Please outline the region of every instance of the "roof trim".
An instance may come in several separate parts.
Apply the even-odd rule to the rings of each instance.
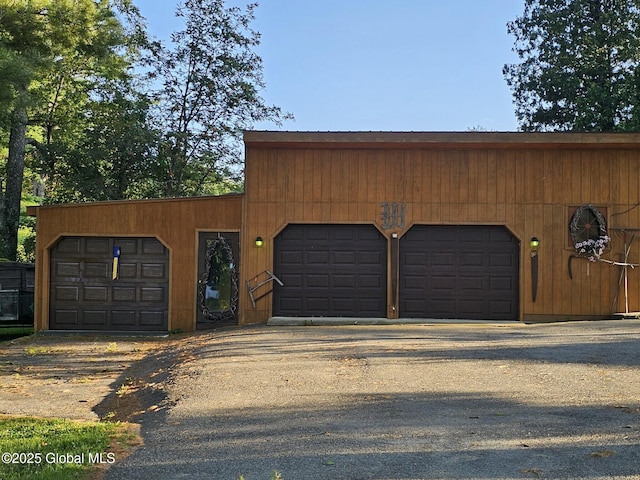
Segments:
[[[556,132],[418,132],[342,132],[335,131],[319,132],[288,131],[244,131],[244,144],[249,147],[292,148],[498,148],[586,147],[601,148],[640,148],[640,133],[578,133]]]
[[[107,200],[103,201],[93,201],[72,203],[49,204],[28,206],[26,209],[27,216],[36,217],[39,210],[55,209],[62,208],[82,208],[89,207],[139,204],[152,203],[187,202],[214,201],[217,199],[230,199],[236,197],[243,197],[245,192],[230,192],[230,193],[219,195],[209,195],[186,197],[168,197],[160,198],[138,199]]]

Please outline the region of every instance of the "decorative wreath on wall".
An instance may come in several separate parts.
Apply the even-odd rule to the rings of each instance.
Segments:
[[[205,271],[200,281],[199,296],[199,305],[202,313],[207,322],[216,323],[234,322],[236,316],[238,303],[238,296],[239,292],[236,266],[233,260],[234,256],[231,246],[225,241],[224,237],[219,237],[208,245],[205,255]],[[230,277],[230,302],[223,310],[212,310],[207,303],[206,292],[208,283],[219,284],[219,278],[210,278],[219,276],[221,272],[216,272],[212,271],[212,264],[216,264],[219,267],[225,265],[227,269],[227,273]]]
[[[578,255],[585,257],[594,262],[598,260],[604,251],[611,238],[607,235],[606,222],[604,217],[597,208],[591,205],[583,205],[578,208],[572,217],[569,227],[570,232],[573,243]]]

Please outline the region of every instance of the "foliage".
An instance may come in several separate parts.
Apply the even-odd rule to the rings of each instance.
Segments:
[[[136,92],[129,81],[125,79],[103,83],[95,89],[82,114],[82,127],[70,138],[49,145],[48,154],[63,159],[49,174],[49,187],[47,202],[75,202],[145,198],[153,188],[148,187],[152,173],[152,147],[156,141],[156,134],[149,126],[147,120],[149,101],[145,95]],[[47,168],[41,164],[40,168]]]
[[[230,178],[238,178],[241,173],[241,132],[255,122],[267,120],[278,122],[290,116],[276,107],[266,105],[259,93],[264,87],[261,58],[252,50],[259,45],[259,34],[250,28],[256,4],[249,5],[244,11],[237,7],[225,7],[223,0],[187,0],[177,11],[178,16],[184,18],[185,29],[173,34],[170,48],[158,42],[153,45],[152,52],[150,78],[161,82],[154,94],[157,109],[152,110],[157,130],[164,132],[156,152],[157,177],[161,185],[163,196],[182,196],[206,193],[207,185],[219,183]]]
[[[101,79],[124,78],[128,65],[125,52],[130,44],[109,0],[35,0],[28,2],[18,2],[11,0],[0,0],[0,77],[6,80],[6,89],[0,97],[0,127],[9,132],[4,191],[0,190],[0,231],[3,241],[0,245],[0,253],[12,259],[16,258],[20,202],[25,165],[25,156],[28,144],[36,146],[35,152],[43,159],[43,178],[54,176],[59,159],[54,142],[56,134],[63,132],[69,139],[82,125],[71,120],[80,118],[95,84]]]
[[[256,122],[268,120],[278,123],[291,117],[276,107],[266,105],[259,92],[264,88],[261,59],[253,51],[259,44],[259,34],[250,28],[255,6],[226,8],[222,0],[188,0],[176,11],[185,21],[185,29],[173,34],[170,46],[148,40],[144,20],[131,0],[0,0],[0,123],[0,172],[5,182],[0,182],[0,257],[30,261],[34,244],[33,220],[20,213],[21,193],[37,196],[37,203],[75,202],[226,193],[243,190],[241,133]]]
[[[0,477],[4,479],[40,479],[44,480],[82,478],[88,469],[89,452],[93,455],[103,453],[105,461],[111,458],[106,455],[110,444],[110,437],[117,434],[117,424],[105,422],[97,423],[87,423],[56,419],[40,419],[21,417],[0,417],[0,450],[3,454],[16,456],[23,454],[23,463],[18,456],[16,463],[3,461],[0,465]],[[61,459],[55,455],[66,455]],[[73,461],[64,462],[67,458]],[[30,459],[33,463],[26,463]]]
[[[514,50],[522,62],[504,66],[503,74],[513,94],[519,127],[525,131],[588,131],[599,132],[639,130],[640,114],[636,106],[640,97],[640,0],[526,0],[523,15],[507,25],[508,32],[515,37]]]

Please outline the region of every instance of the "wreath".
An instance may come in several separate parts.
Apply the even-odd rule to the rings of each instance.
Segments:
[[[606,226],[606,222],[603,216],[596,207],[589,205],[583,205],[577,209],[572,218],[569,226],[570,232],[574,246],[579,256],[587,257],[589,261],[594,262],[598,260],[608,245],[610,238],[607,234]]]

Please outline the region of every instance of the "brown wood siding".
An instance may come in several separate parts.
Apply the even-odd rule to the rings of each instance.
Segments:
[[[244,198],[242,194],[218,197],[204,197],[123,202],[107,202],[73,205],[46,206],[37,208],[36,315],[36,325],[38,329],[48,329],[49,287],[49,250],[61,236],[88,236],[153,237],[158,239],[169,249],[170,263],[168,329],[179,329],[190,332],[195,329],[196,283],[197,271],[197,231],[240,231]]]
[[[615,228],[640,228],[640,208],[633,208],[640,200],[640,148],[616,147],[594,136],[587,145],[474,144],[470,146],[448,143],[444,145],[389,145],[376,149],[370,144],[355,147],[351,144],[273,144],[256,142],[247,144],[245,248],[249,257],[242,268],[246,278],[273,267],[273,239],[288,223],[369,223],[381,226],[381,203],[388,202],[406,203],[406,223],[403,229],[387,230],[385,234],[397,233],[401,236],[412,224],[471,224],[504,225],[521,241],[520,276],[520,319],[571,319],[605,317],[609,315],[618,284],[620,268],[602,263],[589,264],[583,259],[573,259],[573,280],[568,277],[567,264],[572,249],[565,244],[569,221],[567,208],[588,203],[607,206],[612,244],[607,258],[617,260],[622,250],[622,236]],[[535,304],[531,297],[529,239],[534,236],[540,238],[538,295]],[[265,321],[271,314],[271,300],[266,296],[253,310],[246,297],[240,299],[246,322]],[[640,269],[629,270],[629,302],[631,310],[640,310]],[[629,261],[637,263],[640,259],[640,242],[636,239]],[[256,235],[265,238],[265,246],[258,250],[252,243]],[[613,310],[621,311],[624,307],[622,291]]]

